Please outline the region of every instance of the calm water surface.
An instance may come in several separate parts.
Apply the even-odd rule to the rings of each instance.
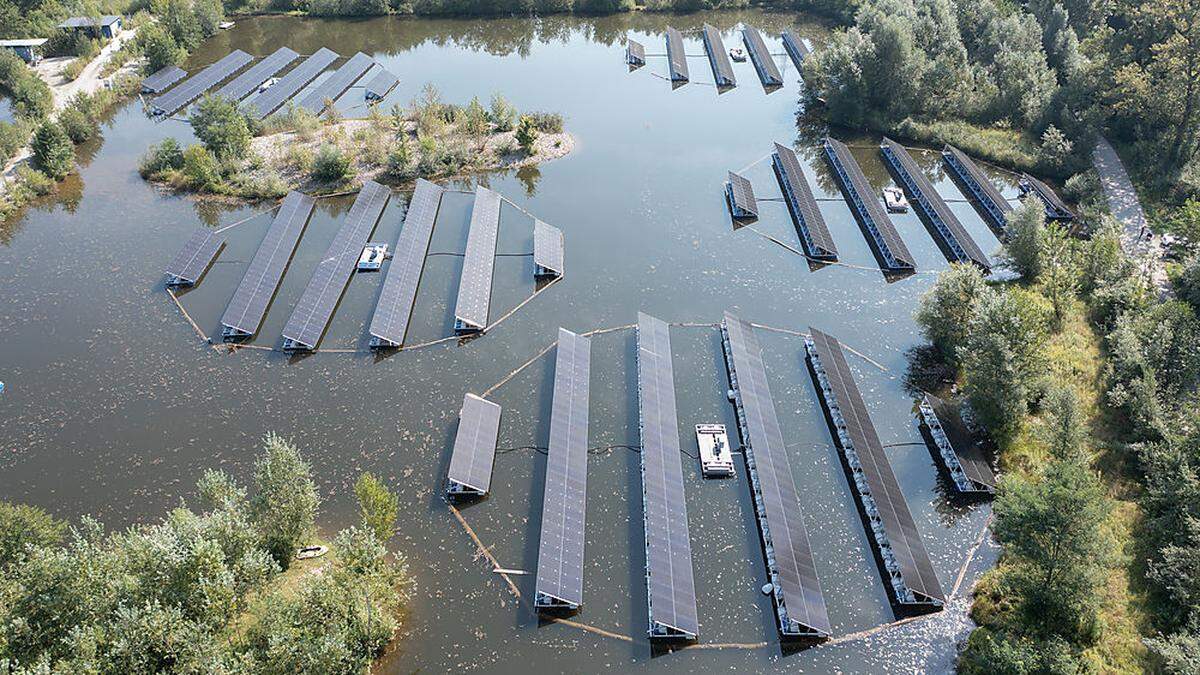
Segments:
[[[274,429],[296,440],[311,462],[325,499],[320,525],[330,533],[356,519],[350,486],[361,471],[374,471],[400,490],[404,515],[393,546],[407,553],[419,584],[406,634],[379,670],[594,671],[945,671],[967,626],[963,599],[938,617],[798,653],[780,650],[769,603],[758,591],[765,574],[744,469],[731,481],[702,481],[694,461],[684,463],[703,643],[769,643],[764,647],[655,653],[643,639],[646,610],[638,456],[624,448],[590,455],[585,607],[576,620],[634,639],[626,641],[540,621],[510,595],[439,498],[462,395],[486,389],[552,342],[558,325],[577,331],[633,323],[639,309],[673,322],[717,322],[728,308],[756,322],[800,330],[816,325],[877,363],[851,356],[852,366],[946,592],[952,587],[989,512],[985,505],[953,504],[920,437],[902,381],[908,349],[919,342],[912,309],[946,261],[915,214],[894,218],[922,273],[889,284],[883,276],[817,151],[821,131],[796,127],[800,81],[789,61],[779,58],[788,85],[767,95],[749,63],[733,64],[741,86],[718,96],[705,58],[690,59],[694,83],[672,91],[661,56],[632,74],[623,64],[623,35],[633,35],[658,55],[667,22],[685,31],[688,53],[703,54],[698,27],[712,22],[733,47],[741,21],[762,28],[774,52],[785,27],[820,43],[827,30],[796,15],[745,12],[680,16],[628,15],[613,18],[469,21],[244,19],[206,44],[186,67],[196,69],[237,47],[262,56],[284,44],[308,54],[325,45],[347,56],[359,50],[373,55],[403,79],[386,104],[409,101],[430,81],[454,104],[502,91],[520,110],[561,111],[578,142],[574,154],[532,171],[475,177],[455,187],[484,183],[566,233],[566,277],[480,340],[388,355],[328,353],[296,358],[262,350],[220,355],[201,342],[164,292],[162,268],[194,227],[231,224],[264,208],[205,204],[160,193],[136,176],[136,160],[149,144],[169,136],[191,139],[185,124],[148,122],[136,103],[119,110],[81,156],[82,171],[57,198],[0,227],[0,377],[8,386],[0,401],[0,496],[45,506],[63,518],[94,512],[113,527],[158,517],[190,490],[204,469],[219,466],[248,482],[260,435]],[[895,620],[795,337],[760,331],[770,378],[836,636],[865,631]],[[767,159],[774,140],[797,145],[845,263],[814,270],[792,252],[728,221],[721,189],[727,170],[744,170],[762,199],[759,230],[799,247]],[[498,455],[490,499],[464,509],[464,516],[503,566],[534,571],[545,457],[527,449]],[[735,423],[715,328],[672,328],[681,437],[690,453],[695,422]],[[622,330],[594,338],[590,446],[638,443],[634,335]],[[504,408],[500,448],[546,444],[553,374],[552,350],[492,395]],[[182,304],[206,333],[218,333],[221,313],[270,221],[264,213],[229,231],[228,244],[199,287],[182,295]],[[271,346],[352,200],[322,200],[255,343]],[[450,330],[461,257],[430,257],[410,332],[412,341],[440,337]],[[321,346],[361,349],[382,276],[355,275]],[[493,318],[535,291],[528,256],[497,259]],[[999,245],[930,152],[916,157],[986,251]],[[462,252],[471,199],[453,192],[443,201],[431,251]],[[531,219],[507,204],[501,218],[500,252],[527,253],[532,248]],[[400,187],[372,240],[394,242],[411,187]],[[875,186],[890,182],[873,139],[850,139]],[[995,559],[987,545],[966,569],[966,585]],[[361,90],[351,90],[338,104],[348,115],[361,114]],[[533,575],[514,578],[525,598],[533,593]]]

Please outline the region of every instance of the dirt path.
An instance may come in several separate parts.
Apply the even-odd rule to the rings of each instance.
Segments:
[[[1122,226],[1121,242],[1126,254],[1138,261],[1147,277],[1161,296],[1169,293],[1169,282],[1163,262],[1163,247],[1161,237],[1151,232],[1146,216],[1134,187],[1123,164],[1115,150],[1106,139],[1100,138],[1093,155],[1093,164],[1099,176],[1111,213]]]

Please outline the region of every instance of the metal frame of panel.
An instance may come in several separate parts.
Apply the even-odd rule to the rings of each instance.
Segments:
[[[253,57],[241,50],[234,51],[200,71],[195,75],[152,101],[151,108],[154,115],[161,116],[173,115],[193,102],[205,92],[223,81],[252,61]]]
[[[294,190],[285,197],[270,227],[265,235],[222,317],[223,338],[232,339],[252,336],[258,331],[270,302],[278,287],[284,272],[306,227],[316,203],[314,198]]]
[[[1025,193],[1033,192],[1045,205],[1047,220],[1071,221],[1075,218],[1075,214],[1049,185],[1027,173],[1021,173],[1021,186]]]
[[[489,310],[502,196],[486,187],[476,186],[475,195],[455,312],[455,332],[477,332],[486,329]]]
[[[838,251],[831,234],[806,179],[795,152],[790,148],[775,142],[773,157],[773,164],[780,187],[784,195],[794,226],[799,234],[807,255],[812,258],[824,261],[837,261]]]
[[[840,343],[834,338],[810,327],[811,336],[804,340],[810,368],[830,422],[833,439],[840,450],[868,527],[868,533],[875,542],[894,601],[900,606],[939,610],[945,605],[945,597],[923,542],[844,356]]]
[[[769,49],[758,30],[752,26],[747,26],[743,28],[743,40],[763,86],[768,88],[783,86],[784,82],[781,72],[771,56]]]
[[[287,47],[282,47],[263,59],[223,86],[215,95],[224,97],[236,102],[244,98],[255,91],[258,87],[300,57],[298,53]]]
[[[997,484],[995,474],[983,456],[982,451],[977,444],[965,445],[953,442],[934,406],[945,402],[929,394],[925,394],[919,405],[919,414],[922,426],[932,441],[942,465],[949,474],[956,488],[960,493],[973,494],[994,494]]]
[[[626,63],[631,66],[640,67],[646,65],[646,59],[644,46],[640,43],[634,40],[627,38]]]
[[[728,54],[725,48],[719,31],[707,23],[703,25],[702,34],[703,41],[714,77],[717,87],[735,87],[737,83]]]
[[[448,479],[447,496],[483,496],[489,490],[502,411],[501,406],[468,392],[464,397],[459,422],[447,475]]]
[[[952,173],[971,195],[977,211],[1001,241],[1005,238],[1008,214],[1014,209],[971,158],[953,146],[946,145],[942,152],[943,160]]]
[[[751,183],[745,177],[730,171],[725,187],[727,200],[732,218],[736,220],[749,220],[758,218],[758,207]]]
[[[190,286],[198,283],[224,245],[223,239],[212,230],[202,228],[193,232],[182,248],[167,266],[168,286]]]
[[[326,109],[326,101],[336,102],[344,93],[374,65],[374,61],[366,54],[358,52],[300,101],[299,106],[317,115],[323,114]]]
[[[283,349],[287,351],[312,350],[316,348],[355,269],[356,262],[381,216],[391,194],[390,189],[373,181],[367,181],[360,190],[344,222],[317,266],[282,332],[284,340]]]
[[[369,330],[372,347],[397,347],[403,343],[414,305],[444,188],[419,177],[407,210],[403,226],[397,238],[393,256],[373,314]]]
[[[915,271],[915,261],[879,201],[857,162],[844,144],[828,136],[824,142],[825,155],[845,196],[861,227],[876,251],[886,271]]]
[[[811,52],[802,39],[798,39],[789,30],[783,30],[781,36],[783,45],[798,71],[803,74],[802,65],[804,58]]]
[[[548,447],[534,605],[537,610],[576,610],[583,604],[583,576],[590,379],[590,339],[560,328],[558,335],[552,414]]]
[[[254,115],[260,120],[265,119],[309,84],[331,64],[340,57],[337,53],[327,48],[322,47],[287,73],[271,88],[246,102],[244,106],[246,111]]]
[[[172,65],[161,69],[143,79],[141,86],[141,91],[146,94],[158,94],[166,90],[174,84],[187,76],[187,72],[176,66]]]
[[[646,565],[649,638],[696,640],[699,629],[677,416],[669,326],[663,320],[638,312],[637,357],[639,420],[644,528],[646,543]]]
[[[562,231],[536,218],[534,224],[534,247],[535,277],[554,277],[561,276],[564,272],[564,240]]]
[[[990,270],[991,262],[938,193],[931,182],[904,147],[890,138],[884,137],[881,143],[881,151],[889,166],[932,228],[941,248],[950,262],[973,263],[985,271]]]
[[[666,45],[670,78],[671,82],[688,82],[690,76],[681,34],[677,29],[669,26],[666,29]]]
[[[754,506],[764,551],[779,632],[783,637],[817,639],[830,637],[831,626],[815,565],[785,444],[768,384],[760,347],[750,323],[726,311],[721,327],[726,365],[746,463],[754,495]]]
[[[399,83],[399,77],[376,62],[372,67],[363,77],[366,82],[364,86],[364,98],[369,101],[378,101],[386,97]]]

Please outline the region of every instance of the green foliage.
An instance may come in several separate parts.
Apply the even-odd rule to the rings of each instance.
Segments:
[[[1148,641],[1149,645],[1163,664],[1165,672],[1175,675],[1200,675],[1200,629],[1192,631],[1179,632],[1165,637],[1155,638]]]
[[[159,24],[152,24],[140,29],[137,40],[147,61],[145,68],[146,74],[151,74],[171,65],[177,65],[183,62],[187,55],[187,50],[178,44],[169,32]]]
[[[521,116],[520,120],[516,129],[515,138],[523,152],[527,154],[532,154],[539,133],[536,127],[534,120],[527,116]]]
[[[495,126],[497,131],[504,132],[512,130],[516,122],[517,113],[515,108],[500,93],[494,93],[491,99],[490,112],[491,123]]]
[[[51,110],[53,98],[47,84],[13,52],[7,49],[0,49],[0,91],[9,96],[14,102],[14,108],[19,115],[35,119],[43,119]]]
[[[56,546],[62,539],[66,528],[64,524],[37,507],[0,502],[0,572],[24,562],[31,550],[40,547]]]
[[[98,130],[98,125],[89,114],[89,107],[86,95],[78,95],[58,114],[58,122],[72,142],[77,144],[82,143],[92,138]]]
[[[181,168],[181,172],[187,184],[194,189],[202,191],[211,190],[218,186],[221,181],[220,166],[215,157],[203,146],[196,144],[187,147],[182,154],[183,163]]]
[[[312,175],[314,179],[326,183],[338,183],[350,177],[350,158],[340,148],[332,144],[325,144],[318,150],[313,164]]]
[[[960,353],[967,341],[971,319],[974,315],[980,299],[984,294],[993,292],[986,286],[980,269],[970,264],[952,264],[948,270],[939,275],[933,287],[922,297],[915,317],[925,336],[949,362],[957,365]]]
[[[1049,125],[1042,134],[1039,154],[1043,165],[1048,167],[1056,173],[1061,172],[1071,162],[1074,151],[1074,145],[1065,134],[1053,125]]]
[[[165,172],[171,170],[181,170],[184,165],[183,151],[177,140],[169,136],[159,143],[150,146],[139,162],[139,174],[145,178],[158,178]]]
[[[57,185],[55,180],[43,173],[26,165],[22,165],[16,168],[17,177],[22,187],[30,192],[35,196],[43,196],[53,193]]]
[[[1200,257],[1195,257],[1186,263],[1175,281],[1176,292],[1179,297],[1190,304],[1195,310],[1200,311]]]
[[[473,97],[463,111],[464,120],[463,125],[465,131],[472,136],[484,136],[489,130],[489,122],[487,112],[481,104],[477,97]]]
[[[1044,406],[1047,413],[1048,424],[1045,428],[1047,445],[1051,456],[1060,459],[1081,459],[1086,435],[1085,420],[1081,410],[1078,396],[1073,388],[1061,384],[1052,386],[1045,399]]]
[[[1034,197],[1025,200],[1008,215],[1007,236],[1005,243],[1005,259],[1009,267],[1030,281],[1037,281],[1042,273],[1044,266],[1044,253],[1046,245],[1046,220],[1044,206]]]
[[[34,162],[41,171],[59,181],[74,170],[74,147],[69,137],[60,125],[52,121],[42,122],[34,134],[32,145]]]
[[[362,527],[373,534],[376,540],[386,543],[394,533],[399,509],[399,499],[397,495],[389,491],[384,483],[370,473],[362,473],[355,485],[355,493],[358,501]]]
[[[313,530],[320,501],[308,464],[304,462],[296,448],[278,435],[271,433],[264,438],[264,455],[256,462],[255,471],[256,494],[251,502],[251,514],[259,529],[259,535],[265,547],[282,567],[286,568],[290,563],[296,549]]]
[[[980,628],[972,632],[964,649],[960,655],[957,672],[963,675],[1075,675],[1081,672],[1079,666],[1067,643],[1059,638],[1051,638],[1043,641],[998,634],[985,628]]]
[[[525,116],[531,119],[537,130],[544,133],[553,134],[558,134],[563,132],[564,128],[564,120],[562,115],[558,113],[534,112]]]
[[[239,110],[236,103],[223,97],[205,95],[195,107],[189,119],[196,136],[215,157],[221,160],[244,156],[249,147],[251,135],[246,118]]]
[[[0,164],[5,164],[24,146],[29,134],[27,130],[19,123],[11,123],[0,121]]]

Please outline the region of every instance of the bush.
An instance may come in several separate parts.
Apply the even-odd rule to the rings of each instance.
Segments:
[[[184,163],[183,152],[178,142],[173,138],[166,138],[161,143],[152,145],[142,157],[139,163],[139,174],[145,178],[152,178],[160,175],[164,172],[170,170],[182,170]]]
[[[64,524],[39,508],[0,502],[0,571],[23,561],[33,548],[57,545],[61,541],[66,529]]]
[[[42,171],[56,180],[60,180],[70,173],[74,167],[74,148],[70,139],[59,124],[52,121],[42,123],[35,133],[32,145],[34,161]]]
[[[84,112],[76,108],[66,108],[59,113],[58,120],[64,131],[73,143],[78,144],[89,140],[97,130],[96,125],[90,121]]]
[[[1179,275],[1175,283],[1176,289],[1180,298],[1190,304],[1195,310],[1200,311],[1200,255],[1188,262]]]
[[[44,196],[53,192],[56,186],[55,181],[45,174],[41,172],[23,165],[17,168],[16,174],[21,185],[30,191],[33,195],[40,196]]]
[[[214,190],[221,184],[220,166],[216,159],[207,149],[200,145],[195,144],[186,148],[183,153],[182,173],[188,185],[197,190]]]
[[[399,506],[398,496],[387,489],[386,485],[371,473],[363,473],[355,484],[355,493],[358,500],[362,526],[372,533],[379,542],[386,542],[394,535]]]
[[[523,151],[527,154],[533,154],[534,146],[538,137],[538,131],[532,119],[527,116],[521,116],[515,135],[516,140]]]
[[[336,183],[344,180],[350,176],[350,158],[337,146],[330,144],[325,144],[319,150],[314,160],[312,172],[313,178],[324,183]]]
[[[7,49],[0,49],[0,90],[4,91],[14,100],[14,107],[19,115],[35,119],[42,119],[51,111],[53,98],[47,84],[39,77],[13,52]]]
[[[939,274],[933,288],[921,297],[915,318],[926,338],[952,364],[958,365],[960,351],[965,345],[969,334],[968,330],[980,299],[984,295],[993,292],[986,284],[980,270],[974,264],[954,264],[946,271]]]
[[[147,61],[145,70],[147,74],[151,74],[163,68],[182,63],[187,55],[187,50],[178,45],[174,39],[164,28],[157,24],[152,24],[140,29],[137,40]]]
[[[246,117],[239,111],[235,102],[220,96],[205,95],[195,107],[190,117],[190,121],[197,138],[203,142],[205,147],[219,159],[242,157],[249,147],[251,136]]]
[[[558,134],[563,132],[564,128],[564,121],[562,115],[557,113],[535,112],[527,115],[532,121],[538,131],[549,134]]]
[[[0,121],[0,165],[6,164],[25,144],[28,137],[28,133],[21,125],[17,124]]]
[[[498,131],[503,132],[509,131],[513,129],[517,118],[517,111],[501,94],[497,93],[492,95],[490,114],[491,121]]]
[[[1040,200],[1031,197],[1024,200],[1022,204],[1009,213],[1006,228],[1005,256],[1008,266],[1029,281],[1036,281],[1041,275],[1045,265],[1044,256],[1047,236],[1045,210]]]

